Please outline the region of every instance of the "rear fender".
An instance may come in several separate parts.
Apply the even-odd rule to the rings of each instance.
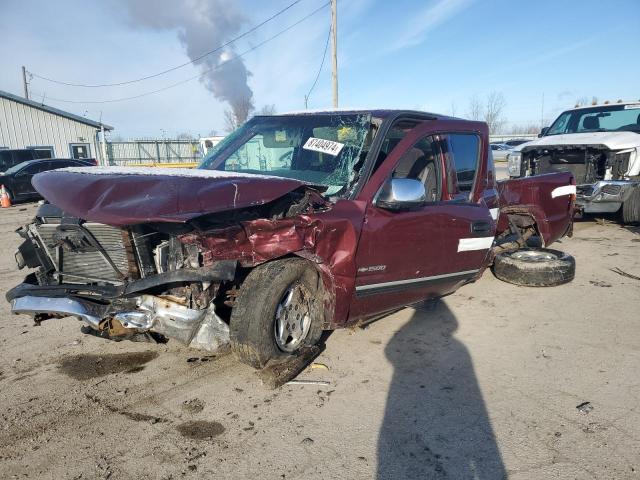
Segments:
[[[531,218],[545,246],[549,245],[564,236],[571,233],[573,220],[575,196],[575,183],[571,173],[565,172],[541,175],[498,182],[500,213],[496,232],[499,234],[509,229],[509,218]]]

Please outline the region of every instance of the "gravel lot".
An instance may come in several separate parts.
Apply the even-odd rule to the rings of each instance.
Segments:
[[[77,320],[49,320],[36,328],[28,317],[10,315],[8,303],[2,300],[0,327],[0,478],[104,479],[251,478],[261,479],[330,478],[567,479],[640,478],[640,314],[640,282],[611,272],[612,267],[640,276],[640,230],[589,220],[577,223],[574,237],[555,246],[577,257],[577,278],[568,285],[546,289],[520,288],[496,280],[488,271],[482,279],[439,302],[403,310],[364,329],[338,331],[329,337],[326,349],[317,361],[329,368],[305,371],[299,378],[329,381],[330,386],[294,385],[271,391],[261,385],[254,372],[229,356],[213,357],[177,346],[110,342],[81,334]],[[0,212],[1,235],[4,241],[0,261],[3,291],[18,283],[24,275],[14,267],[13,252],[19,241],[13,230],[33,216],[35,205],[21,205]]]

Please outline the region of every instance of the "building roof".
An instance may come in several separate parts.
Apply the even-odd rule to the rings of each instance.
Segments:
[[[29,100],[19,96],[0,90],[0,98],[5,98],[27,106],[45,111],[49,113],[67,118],[74,121],[98,128],[99,128],[103,125],[105,130],[113,130],[113,127],[105,124],[88,119],[84,117],[67,112],[32,100]]]

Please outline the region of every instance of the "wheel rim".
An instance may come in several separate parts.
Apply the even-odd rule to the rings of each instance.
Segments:
[[[511,257],[518,260],[526,262],[536,263],[552,261],[558,259],[557,255],[550,252],[545,251],[527,250],[520,250],[512,253]]]
[[[307,336],[311,325],[311,318],[310,297],[304,288],[301,284],[294,284],[287,288],[281,298],[275,313],[274,326],[274,334],[276,344],[280,350],[289,353],[296,351],[301,345]]]

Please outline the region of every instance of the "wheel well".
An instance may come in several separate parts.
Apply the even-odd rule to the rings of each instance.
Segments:
[[[329,271],[324,264],[316,262],[303,255],[290,254],[258,264],[247,267],[238,267],[236,271],[236,276],[232,282],[224,282],[221,284],[214,300],[216,307],[216,312],[224,321],[229,322],[236,298],[245,280],[250,273],[257,268],[273,262],[289,259],[299,259],[305,262],[309,267],[314,269],[318,275],[319,282],[318,286],[321,291],[324,315],[323,328],[327,328],[332,323],[335,309],[335,288],[333,278]]]
[[[505,252],[512,252],[527,247],[531,238],[537,236],[544,247],[544,240],[540,234],[537,223],[533,215],[526,213],[518,212],[516,213],[507,213],[508,225],[501,233],[496,236],[496,245],[492,248],[492,262],[498,254]]]
[[[544,240],[539,229],[538,223],[534,215],[528,212],[515,211],[511,212],[507,211],[506,213],[508,221],[508,228],[500,234],[503,235],[516,234],[516,229],[519,236],[523,236],[527,232],[533,230],[533,234],[528,236],[534,235],[539,237],[544,247]]]

